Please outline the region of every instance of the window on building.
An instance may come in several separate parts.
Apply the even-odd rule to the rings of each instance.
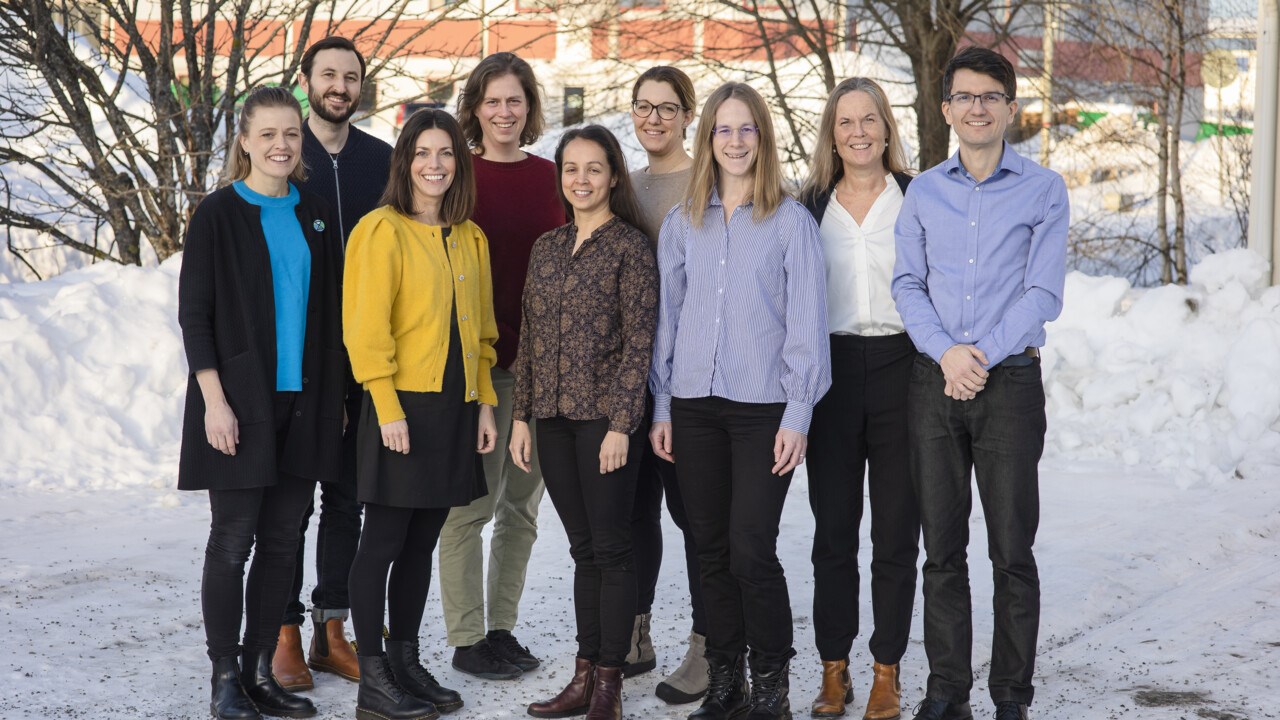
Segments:
[[[661,8],[666,6],[666,0],[618,0],[618,6],[625,9],[634,8]]]
[[[583,122],[584,118],[584,89],[580,87],[565,87],[564,92],[563,109],[564,117],[563,124],[566,126],[575,125]]]

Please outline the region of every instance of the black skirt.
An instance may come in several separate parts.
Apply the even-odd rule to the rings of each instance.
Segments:
[[[479,403],[466,401],[466,384],[460,338],[455,324],[451,329],[448,355],[440,392],[397,391],[409,428],[410,454],[395,453],[383,445],[380,428],[370,394],[364,392],[357,438],[357,495],[360,502],[396,507],[421,508],[443,508],[464,506],[487,493],[481,458],[476,451]]]

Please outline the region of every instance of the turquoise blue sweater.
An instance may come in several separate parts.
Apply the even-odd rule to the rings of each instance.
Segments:
[[[252,190],[242,180],[234,183],[235,191],[248,202],[259,207],[262,226],[269,253],[274,294],[277,354],[276,391],[302,391],[302,361],[311,270],[311,255],[295,210],[301,198],[298,189],[290,183],[288,195],[281,197],[266,196]]]

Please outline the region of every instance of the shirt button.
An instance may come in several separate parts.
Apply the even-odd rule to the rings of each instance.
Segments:
[[[301,379],[303,384],[307,384],[309,380],[309,379],[305,377]]]
[[[976,226],[976,222],[975,221],[971,221],[970,225],[972,226]]]
[[[464,314],[460,318],[460,320],[464,322],[468,320],[468,316]]]
[[[966,337],[968,337],[970,333],[966,331],[962,334]]]
[[[971,300],[971,296],[970,295],[966,295],[965,298],[967,300]]]
[[[720,293],[723,293],[723,288],[718,289],[719,294]]]
[[[725,264],[725,260],[723,258],[720,262],[721,265]]]
[[[466,354],[466,358],[470,359],[473,357],[473,353],[469,352]]]
[[[465,276],[461,274],[458,277],[459,282],[460,281],[464,281],[465,280]]]
[[[971,263],[972,265],[975,261],[975,259],[971,258],[969,260],[970,265]]]
[[[477,393],[477,392],[473,390],[469,392],[471,397],[476,397]]]
[[[974,188],[975,192],[978,191],[980,191],[981,187],[979,186],[975,186]]]
[[[301,417],[302,416],[302,412],[299,410],[295,412],[295,416],[297,417]]]
[[[715,320],[716,323],[719,323],[721,319],[717,318]]]
[[[451,248],[455,248],[457,247],[457,243],[456,242],[452,242],[450,246]]]

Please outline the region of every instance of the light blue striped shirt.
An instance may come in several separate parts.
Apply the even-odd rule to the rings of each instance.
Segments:
[[[1029,347],[1043,347],[1046,337],[1044,324],[1056,318],[1062,310],[1070,204],[1062,176],[1022,157],[1006,142],[997,171],[980,183],[961,164],[958,153],[917,177],[908,188],[896,225],[896,260],[892,291],[905,326],[916,347],[939,363],[943,354],[955,344],[974,344],[985,354],[990,367]]]
[[[816,225],[810,213],[797,201],[787,197],[775,213],[758,223],[752,219],[752,203],[737,206],[726,226],[722,201],[714,190],[701,227],[694,227],[683,203],[670,210],[661,227],[658,258],[661,278],[659,319],[649,383],[655,398],[654,422],[670,421],[671,397],[694,398],[713,396],[749,403],[787,403],[780,427],[807,434],[813,407],[831,386],[824,263]]]

